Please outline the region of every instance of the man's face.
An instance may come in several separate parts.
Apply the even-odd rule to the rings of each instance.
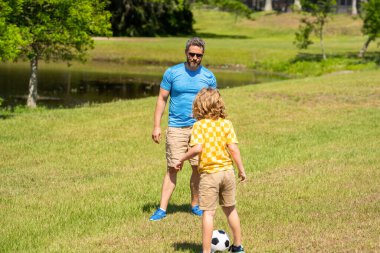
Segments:
[[[202,60],[203,54],[203,50],[201,47],[195,46],[190,46],[187,52],[186,52],[188,67],[189,65],[190,69],[195,70],[200,66]]]

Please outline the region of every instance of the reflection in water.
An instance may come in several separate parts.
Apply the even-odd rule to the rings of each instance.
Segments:
[[[162,76],[166,67],[157,67],[155,69],[150,66],[142,66],[138,74],[125,73],[129,66],[123,66],[122,70],[110,72],[102,69],[96,70],[89,67],[85,69],[68,68],[61,65],[59,67],[50,64],[39,68],[38,87],[38,105],[43,105],[49,107],[73,107],[85,104],[108,102],[121,99],[132,99],[148,97],[157,95],[159,91],[159,86]],[[4,100],[3,106],[25,105],[28,91],[29,65],[25,63],[19,63],[17,64],[0,64],[0,95]],[[259,75],[253,73],[253,71],[237,71],[213,70],[217,78],[219,88],[233,87],[267,81],[278,80],[278,77]]]

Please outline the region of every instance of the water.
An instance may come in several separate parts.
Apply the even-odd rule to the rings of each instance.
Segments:
[[[62,107],[73,107],[85,104],[110,102],[111,101],[123,99],[137,99],[157,95],[159,91],[159,85],[161,81],[162,75],[168,66],[157,66],[153,65],[147,66],[138,65],[136,66],[107,63],[94,63],[81,64],[77,63],[69,67],[65,64],[61,63],[39,63],[38,90],[39,97],[37,104],[51,108]],[[21,62],[23,63],[16,63],[0,64],[0,97],[4,99],[2,107],[8,106],[25,105],[28,92],[28,86],[30,71],[29,63]],[[210,68],[214,73],[217,79],[219,89],[276,80],[284,78],[272,76],[255,74],[254,71],[217,69]]]

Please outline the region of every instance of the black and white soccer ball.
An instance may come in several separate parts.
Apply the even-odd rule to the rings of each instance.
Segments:
[[[212,252],[220,251],[224,251],[228,250],[230,246],[230,242],[229,238],[227,234],[224,230],[214,230],[212,235],[211,248]]]

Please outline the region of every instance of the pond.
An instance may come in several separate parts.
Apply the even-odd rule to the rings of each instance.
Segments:
[[[137,99],[157,95],[159,90],[159,85],[161,81],[162,75],[168,66],[148,65],[131,65],[102,62],[94,62],[83,64],[79,63],[75,63],[69,67],[63,63],[44,63],[39,63],[38,90],[39,98],[37,103],[49,108],[64,107],[73,107],[87,104],[108,102],[123,99]],[[28,92],[28,86],[30,71],[29,63],[24,62],[18,63],[4,63],[0,64],[0,97],[4,99],[2,107],[12,107],[18,105],[25,105]],[[269,75],[258,74],[251,70],[238,69],[232,70],[219,68],[217,69],[210,68],[215,74],[220,89],[283,79],[285,77]]]

